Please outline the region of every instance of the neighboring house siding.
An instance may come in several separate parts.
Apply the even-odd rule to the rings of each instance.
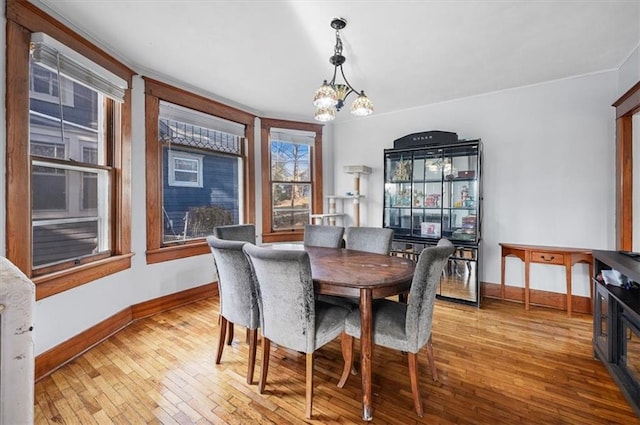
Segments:
[[[38,266],[50,263],[54,263],[69,258],[77,258],[97,253],[97,222],[79,222],[62,225],[50,226],[38,226],[33,229],[33,242],[34,246],[38,247],[34,252],[33,265]]]
[[[219,206],[229,211],[232,215],[235,223],[239,222],[238,161],[236,157],[208,154],[198,150],[198,154],[203,155],[203,187],[169,186],[168,148],[163,148],[163,190],[164,198],[163,203],[165,210],[165,226],[169,229],[169,225],[166,221],[167,216],[172,221],[174,230],[177,234],[184,229],[184,216],[190,207],[211,206]],[[172,145],[174,151],[192,152],[193,151],[177,149]]]
[[[97,126],[97,112],[92,106],[96,101],[95,96],[97,95],[89,89],[77,83],[73,83],[73,100],[75,107],[73,108],[67,106],[63,106],[64,121],[71,122],[86,127],[95,129]],[[32,110],[59,119],[59,104],[32,98],[30,108]]]
[[[84,197],[96,194],[88,192],[90,188],[82,184],[81,173],[75,172],[75,178],[71,178],[72,172],[53,173],[32,173],[32,199],[33,211],[32,216],[35,224],[42,219],[52,218],[65,219],[76,217],[96,216],[96,210],[90,206],[96,203]],[[97,253],[98,217],[95,221],[70,223],[64,224],[34,225],[32,234],[33,254],[33,266],[36,267],[65,260],[69,258],[76,258]],[[96,133],[91,130],[65,125],[65,141],[58,130],[61,124],[35,115],[30,123],[32,141],[41,145],[56,144],[63,147],[66,156],[70,157],[70,145],[77,146],[79,140],[96,141]],[[63,106],[64,121],[91,129],[97,129],[97,110],[92,105],[96,103],[96,94],[82,85],[73,83],[73,102],[75,108]],[[30,98],[30,110],[60,120],[59,104],[54,102]],[[81,152],[76,152],[75,159],[82,160]],[[83,196],[77,196],[82,189]]]

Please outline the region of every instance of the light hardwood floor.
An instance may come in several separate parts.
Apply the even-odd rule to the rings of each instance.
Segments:
[[[374,424],[633,424],[640,423],[602,364],[594,359],[591,346],[591,316],[578,314],[567,319],[566,312],[534,307],[527,313],[520,304],[485,299],[481,309],[437,301],[434,317],[433,339],[439,382],[432,382],[425,351],[419,355],[420,386],[425,412],[424,418],[418,418],[414,412],[405,354],[375,346],[373,360]],[[218,330],[218,301],[216,297],[137,321],[36,384],[35,423],[40,424],[254,424],[304,424],[305,356],[293,351],[273,346],[266,393],[258,395],[257,386],[245,383],[247,351],[244,329],[236,329],[234,344],[225,348],[221,364],[216,366],[214,360]],[[338,339],[319,350],[316,360],[313,423],[360,423],[360,376],[351,376],[343,390],[336,388],[343,363]],[[255,378],[257,382],[261,354],[259,350]]]

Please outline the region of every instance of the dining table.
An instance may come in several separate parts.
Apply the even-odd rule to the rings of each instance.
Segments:
[[[372,335],[373,313],[373,300],[405,293],[409,291],[415,270],[415,264],[412,260],[395,256],[337,248],[329,248],[305,246],[304,250],[308,252],[310,260],[315,293],[359,299],[361,322],[361,336],[360,340],[362,392],[362,418],[370,422],[373,418],[372,397],[372,363],[373,341]]]

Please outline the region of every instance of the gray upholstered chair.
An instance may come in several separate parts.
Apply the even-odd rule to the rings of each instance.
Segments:
[[[221,319],[217,353],[215,363],[219,364],[222,356],[227,328],[229,332],[229,345],[232,339],[234,323],[246,327],[249,345],[249,353],[247,377],[247,383],[252,384],[255,366],[257,331],[260,322],[259,315],[259,309],[255,281],[250,264],[242,249],[244,245],[248,245],[247,241],[228,241],[212,236],[206,238],[214,257],[218,277],[220,300],[220,315]]]
[[[437,246],[454,246],[452,242],[446,238],[442,238],[438,241]],[[447,263],[447,268],[446,266],[444,271],[443,269],[443,274],[445,275],[447,274],[447,270],[445,269],[449,268],[450,269],[453,265],[454,269],[457,265],[457,260],[449,259]],[[464,261],[465,266],[470,273],[471,269],[470,262],[468,261]],[[457,247],[456,250],[457,252]]]
[[[394,233],[392,229],[386,228],[364,227],[348,227],[345,232],[346,249],[350,249],[382,254],[388,254],[390,253],[392,241]]]
[[[214,236],[220,239],[229,240],[243,241],[251,243],[255,245],[256,243],[256,233],[254,224],[240,224],[238,225],[232,225],[216,226],[214,229]]]
[[[214,227],[214,236],[220,239],[228,240],[243,241],[251,243],[255,245],[256,243],[256,233],[254,224],[236,224],[232,225],[223,225]],[[227,342],[230,346],[234,337],[234,323],[228,323]],[[246,337],[247,343],[250,343],[250,331],[247,327],[247,333]],[[221,318],[218,323],[221,324]]]
[[[343,243],[344,227],[339,226],[317,225],[306,224],[304,230],[304,245],[308,246],[336,248],[341,248]]]
[[[426,345],[428,358],[432,366],[432,375],[435,370],[431,340],[432,318],[436,292],[436,288],[440,280],[444,266],[455,249],[453,246],[437,246],[425,248],[419,257],[411,287],[407,304],[384,299],[376,303],[373,308],[373,317],[372,332],[374,344],[402,351],[408,353],[409,372],[415,408],[418,416],[423,417],[423,410],[419,393],[417,352]],[[349,314],[345,321],[345,335],[343,339],[343,347],[345,359],[344,369],[338,387],[342,388],[346,382],[350,372],[353,359],[353,337],[359,338],[361,333],[360,320],[360,312],[357,308]],[[437,380],[436,374],[433,379]]]
[[[344,319],[350,311],[341,307],[315,300],[310,261],[307,251],[272,250],[268,248],[246,245],[243,249],[251,261],[258,285],[258,296],[261,314],[262,349],[263,358],[258,392],[263,393],[266,383],[269,364],[270,342],[306,354],[306,397],[305,412],[306,418],[311,419],[313,390],[314,351],[333,340],[344,331]]]

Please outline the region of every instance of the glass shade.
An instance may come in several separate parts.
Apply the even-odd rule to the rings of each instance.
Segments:
[[[338,97],[336,92],[333,87],[328,84],[326,80],[325,80],[322,85],[315,93],[313,99],[313,103],[316,107],[321,108],[327,108],[332,107],[336,105],[338,101]]]
[[[346,97],[351,89],[347,85],[343,84],[335,84],[334,87],[335,91],[337,95],[337,99],[340,101],[344,101]]]
[[[318,107],[315,113],[315,118],[317,121],[326,122],[333,120],[335,117],[335,108],[331,107]]]
[[[373,105],[370,99],[365,95],[363,91],[359,95],[357,99],[353,103],[351,109],[351,113],[357,116],[365,116],[369,115],[373,113]]]

